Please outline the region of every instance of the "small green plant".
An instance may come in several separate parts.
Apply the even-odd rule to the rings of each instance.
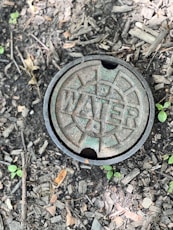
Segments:
[[[159,121],[163,123],[164,122],[167,120],[167,113],[164,111],[167,109],[171,106],[171,103],[169,102],[165,102],[163,105],[159,103],[155,103],[157,104],[155,105],[158,111],[159,111],[158,116],[157,116]]]
[[[5,49],[4,48],[4,47],[0,45],[0,54],[4,54]]]
[[[114,177],[118,179],[121,179],[122,175],[120,172],[114,171],[113,167],[109,165],[105,165],[107,166],[103,166],[103,169],[107,170],[106,171],[106,176],[108,180],[111,180],[113,176]]]
[[[20,15],[18,11],[15,12],[10,14],[9,23],[12,24],[17,24],[17,20],[19,16]]]
[[[18,177],[22,177],[22,170],[15,165],[9,165],[8,168],[8,170],[11,174],[11,179],[13,179],[17,174]]]
[[[173,153],[168,159],[168,164],[173,164]]]
[[[173,192],[173,179],[172,182],[171,180],[169,184],[168,191],[166,192],[171,193]]]

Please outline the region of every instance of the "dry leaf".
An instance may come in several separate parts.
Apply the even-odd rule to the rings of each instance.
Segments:
[[[33,77],[33,71],[37,70],[40,68],[37,66],[35,66],[32,60],[30,55],[28,53],[27,55],[27,59],[24,59],[24,62],[25,68],[28,74],[32,77]]]
[[[64,180],[67,174],[67,170],[65,169],[61,170],[61,171],[57,176],[54,181],[54,182],[59,188],[60,185]]]
[[[75,224],[76,220],[71,214],[70,210],[66,207],[67,212],[66,219],[66,226],[71,226]]]
[[[28,85],[37,85],[37,81],[34,75],[28,83]]]
[[[57,196],[58,198],[57,194],[53,194],[50,200],[50,204],[54,204],[57,200]]]
[[[63,48],[65,49],[69,49],[75,47],[76,43],[77,42],[66,42],[68,43],[64,43]]]
[[[53,217],[55,215],[56,211],[56,206],[54,204],[53,206],[47,207],[46,209]]]
[[[23,117],[27,117],[28,113],[29,113],[29,109],[24,106],[20,106],[20,104],[17,108],[17,110],[20,114],[21,111]]]

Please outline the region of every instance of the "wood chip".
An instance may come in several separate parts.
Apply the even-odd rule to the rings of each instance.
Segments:
[[[137,22],[136,21],[135,26],[147,32],[156,37],[160,34],[156,31],[148,27],[142,23],[141,22]]]
[[[66,42],[65,44],[64,42],[63,48],[66,49],[70,49],[74,47],[75,47],[76,43],[77,42]]]
[[[123,5],[121,6],[113,6],[112,14],[113,13],[123,13],[128,12],[134,9],[134,7],[133,6]]]
[[[48,142],[49,141],[45,140],[43,145],[40,147],[38,151],[40,155],[44,153],[48,145]]]
[[[50,204],[55,204],[55,202],[56,202],[58,197],[57,194],[53,194],[51,197],[50,202]]]
[[[4,0],[3,2],[3,6],[2,7],[10,6],[14,6],[16,4],[13,2],[8,0]]]
[[[161,75],[152,75],[152,77],[155,83],[159,83],[170,84],[170,81],[168,79],[167,80],[165,76]]]
[[[14,128],[14,124],[11,124],[9,127],[4,130],[2,134],[3,134],[4,139],[5,138],[9,137],[9,136],[13,130]]]
[[[139,222],[144,218],[140,215],[137,215],[136,213],[126,210],[124,214],[126,217],[127,218],[128,218],[134,221]]]
[[[62,169],[64,170],[61,170],[59,174],[57,176],[54,181],[55,184],[59,187],[64,180],[67,174],[67,170],[66,169]]]
[[[46,207],[46,209],[53,217],[55,215],[56,211],[56,206],[55,205],[51,205],[53,206]]]
[[[114,218],[113,221],[115,221],[117,228],[121,227],[122,226],[124,222],[122,217],[118,216]]]
[[[126,185],[131,181],[139,174],[140,174],[140,170],[137,168],[135,168],[135,169],[131,171],[128,175],[123,178],[121,182],[125,185]]]
[[[130,30],[129,33],[129,34],[138,38],[146,42],[151,44],[155,41],[155,37],[152,35],[146,32],[145,32],[142,30],[138,28],[134,28]]]
[[[66,226],[71,226],[75,224],[76,222],[76,220],[72,215],[69,209],[69,208],[66,207],[67,212],[66,219]]]

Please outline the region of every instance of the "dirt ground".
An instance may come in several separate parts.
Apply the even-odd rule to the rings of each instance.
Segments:
[[[156,103],[173,102],[173,53],[173,0],[166,0],[65,0],[0,0],[0,47],[5,48],[0,57],[0,196],[0,230],[38,229],[53,230],[77,229],[92,230],[137,229],[146,230],[173,229],[173,192],[168,192],[170,184],[173,179],[173,166],[167,162],[173,151],[173,113],[172,106],[167,109],[168,118],[163,124],[157,120],[157,112],[152,132],[144,145],[134,156],[123,162],[113,165],[114,171],[120,172],[121,177],[107,180],[105,170],[101,167],[81,164],[68,157],[57,148],[48,135],[43,118],[43,98],[49,83],[56,73],[69,62],[83,56],[95,54],[105,54],[120,58],[126,61],[136,68],[144,77],[150,85]],[[15,165],[23,170],[22,178],[16,175],[12,180],[9,170],[8,165]],[[65,177],[56,186],[54,181],[58,174]],[[19,15],[15,20],[11,14],[17,11]]]

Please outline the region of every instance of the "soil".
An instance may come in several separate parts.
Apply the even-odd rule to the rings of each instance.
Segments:
[[[0,56],[0,188],[0,229],[10,230],[27,229],[46,229],[50,230],[81,229],[89,230],[138,229],[146,230],[151,229],[173,229],[173,192],[168,192],[170,183],[173,179],[173,166],[167,162],[173,151],[173,119],[172,105],[166,110],[168,117],[164,123],[159,122],[157,118],[158,110],[156,116],[152,131],[148,139],[144,145],[136,154],[125,161],[112,166],[115,172],[120,172],[120,178],[114,177],[109,181],[106,177],[106,171],[101,167],[83,164],[68,157],[57,148],[48,135],[43,118],[43,102],[45,93],[49,83],[56,73],[69,62],[83,56],[95,54],[105,54],[120,58],[126,61],[136,68],[144,77],[149,84],[156,103],[173,102],[173,57],[172,53],[173,45],[173,2],[169,0],[129,0],[89,0],[85,1],[29,0],[25,1],[9,0],[1,0],[0,5],[0,45],[6,50]],[[8,165],[15,165],[23,171],[22,179],[17,175],[12,179],[8,169]],[[9,22],[10,14],[19,11],[19,16],[15,25]],[[132,34],[141,24],[147,27],[139,30],[143,37]],[[64,180],[54,183],[55,177],[64,174]],[[162,39],[158,40],[161,33],[163,35]]]

